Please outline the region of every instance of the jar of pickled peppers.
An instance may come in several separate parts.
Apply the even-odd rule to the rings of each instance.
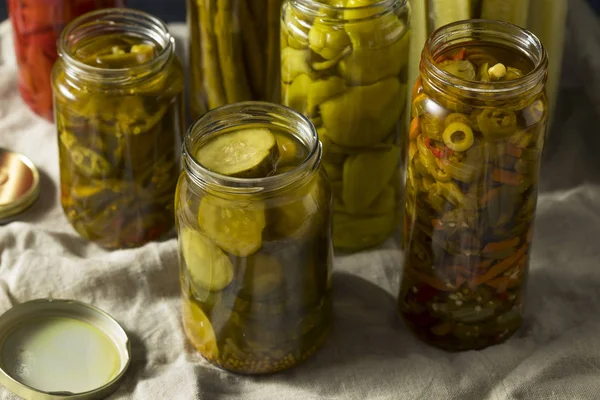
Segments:
[[[246,374],[265,374],[287,369],[306,359],[324,343],[330,330],[331,314],[331,277],[332,267],[331,214],[332,200],[329,182],[321,165],[322,151],[316,130],[305,117],[284,106],[259,102],[243,102],[217,108],[207,113],[190,127],[183,144],[183,172],[179,179],[176,198],[176,216],[178,231],[184,329],[189,340],[208,362],[230,371]]]
[[[545,49],[534,34],[509,23],[486,20],[468,20],[447,25],[434,32],[422,51],[420,76],[413,88],[407,164],[404,240],[405,260],[399,299],[399,310],[408,327],[425,341],[437,347],[453,351],[481,348],[501,342],[514,333],[521,325],[538,187],[540,161],[548,115],[548,103],[545,91],[548,61]]]
[[[394,233],[401,220],[401,206],[403,179],[401,158],[404,132],[403,125],[406,91],[410,9],[407,0],[286,0],[282,10],[281,65],[282,102],[309,117],[318,130],[324,148],[323,165],[332,183],[334,198],[334,246],[340,250],[355,251],[379,245]]]
[[[42,117],[51,121],[53,117],[53,112],[51,78],[51,71],[54,63],[58,57],[56,45],[58,39],[64,26],[75,18],[88,12],[103,8],[124,6],[124,0],[80,0],[75,2],[63,0],[8,0],[7,4],[13,31],[13,38],[18,70],[18,86],[21,97],[31,110]]]
[[[195,118],[216,107],[237,102],[254,100],[277,101],[279,97],[279,19],[282,0],[187,0],[187,15],[189,34],[191,115]]]
[[[164,23],[148,14],[136,10],[114,8],[89,13],[75,20],[64,29],[59,42],[60,59],[55,65],[52,76],[54,92],[55,116],[58,139],[62,205],[68,220],[80,235],[108,249],[136,247],[174,232],[174,192],[180,169],[181,142],[184,128],[183,101],[184,71],[174,52],[175,44]]]

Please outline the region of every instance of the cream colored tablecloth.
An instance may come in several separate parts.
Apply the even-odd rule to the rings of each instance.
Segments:
[[[580,0],[572,0],[567,56],[568,62],[556,123],[548,141],[543,170],[543,190],[539,202],[527,302],[527,319],[521,331],[505,343],[482,351],[448,354],[425,346],[412,337],[395,318],[394,310],[402,256],[398,251],[381,249],[336,259],[334,279],[335,329],[327,345],[312,359],[295,369],[274,376],[255,378],[232,375],[211,367],[187,348],[180,324],[176,245],[175,240],[148,244],[140,249],[107,252],[77,236],[64,217],[58,199],[59,182],[56,138],[53,126],[32,114],[18,96],[9,24],[0,24],[0,146],[25,154],[41,169],[41,199],[17,221],[0,227],[0,313],[18,303],[41,297],[71,298],[94,304],[114,316],[127,329],[133,344],[133,362],[120,389],[110,399],[163,400],[263,400],[364,399],[383,400],[412,399],[600,399],[600,119],[597,113],[600,75],[599,23]],[[0,400],[16,399],[0,386]],[[175,32],[186,32],[180,25],[172,27]]]

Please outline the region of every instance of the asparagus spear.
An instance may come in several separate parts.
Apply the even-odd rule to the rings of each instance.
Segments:
[[[226,100],[225,93],[222,85],[219,64],[219,58],[214,27],[212,25],[211,16],[216,10],[216,0],[195,0],[199,15],[202,49],[202,70],[204,77],[204,88],[207,95],[208,108],[211,109],[225,104]]]
[[[236,29],[234,17],[233,0],[217,0],[217,10],[215,18],[215,30],[217,37],[219,58],[221,66],[224,87],[228,103],[233,103],[248,100],[250,99],[250,92],[245,71],[243,67],[242,50],[240,40],[239,27]]]
[[[278,97],[278,89],[275,85],[279,82],[279,66],[280,62],[279,58],[280,34],[280,13],[282,0],[268,0],[267,21],[268,31],[267,44],[267,66],[266,95],[268,96],[268,100],[277,101]]]
[[[243,34],[244,54],[245,63],[249,71],[250,85],[255,96],[261,99],[265,99],[265,80],[263,67],[262,52],[256,24],[252,16],[246,0],[239,0],[240,21]]]
[[[199,13],[196,9],[199,7],[194,0],[186,1],[187,7],[187,12],[186,14],[189,19],[188,23],[190,39],[189,42],[189,57],[191,67],[189,73],[193,88],[190,92],[191,109],[195,118],[206,113],[206,106],[202,91],[198,86],[202,85],[204,78],[202,64],[202,51]]]

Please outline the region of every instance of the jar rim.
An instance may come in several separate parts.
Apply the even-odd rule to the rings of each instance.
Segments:
[[[305,12],[313,15],[314,16],[326,17],[330,16],[327,12],[336,12],[351,11],[355,12],[362,11],[366,11],[379,8],[383,8],[383,10],[381,11],[365,17],[357,17],[348,19],[344,18],[344,20],[355,22],[358,21],[364,21],[379,18],[381,15],[389,13],[390,9],[396,9],[406,7],[408,4],[408,0],[379,0],[374,3],[356,7],[339,6],[327,4],[319,0],[289,0],[294,7],[300,8]]]
[[[166,24],[160,19],[146,12],[130,8],[112,7],[89,12],[78,17],[65,26],[58,41],[58,52],[59,56],[73,73],[68,74],[90,80],[100,76],[103,78],[103,83],[125,84],[143,79],[156,70],[161,68],[171,57],[174,53],[175,41]],[[93,28],[98,26],[108,28],[114,31],[115,27],[126,32],[128,28],[137,33],[141,32],[147,38],[160,45],[161,49],[155,57],[139,65],[125,68],[103,68],[89,65],[74,57],[69,47],[73,45],[72,41],[80,40],[88,35]]]
[[[515,95],[527,92],[546,80],[548,59],[547,52],[540,39],[530,31],[508,22],[495,20],[481,19],[469,19],[454,22],[443,26],[434,31],[426,42],[421,55],[421,61],[428,71],[430,78],[438,84],[437,86],[450,84],[455,88],[465,92],[474,97],[485,95]],[[509,81],[483,82],[466,80],[441,69],[436,65],[435,58],[444,51],[455,41],[468,38],[473,38],[475,32],[482,36],[488,34],[488,38],[479,38],[475,40],[484,43],[499,43],[503,40],[517,46],[519,50],[534,63],[534,68],[522,77]],[[532,48],[537,54],[530,53]],[[498,41],[492,41],[491,38],[498,39]],[[449,35],[450,40],[446,40]]]
[[[272,192],[304,179],[312,174],[320,165],[322,153],[322,146],[316,129],[307,117],[291,108],[283,105],[261,101],[246,101],[220,106],[209,111],[192,123],[185,136],[182,147],[182,159],[184,169],[197,185],[204,188],[209,187],[216,192],[227,192],[239,194],[255,194],[259,192]],[[199,141],[209,141],[218,131],[229,130],[237,126],[247,126],[253,124],[268,123],[268,119],[278,115],[282,119],[290,119],[292,128],[285,129],[290,132],[308,148],[309,152],[302,162],[289,171],[276,175],[259,178],[242,178],[226,176],[207,169],[193,156],[193,151]],[[252,122],[255,117],[252,113],[260,113],[262,118]],[[238,125],[220,126],[220,124],[231,124],[232,122]],[[305,139],[295,132],[302,131]]]

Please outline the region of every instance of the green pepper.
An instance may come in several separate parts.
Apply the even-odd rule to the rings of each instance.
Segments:
[[[517,127],[517,118],[515,112],[500,109],[490,108],[485,108],[477,117],[477,126],[487,140],[503,140],[511,136],[515,131]]]
[[[336,248],[348,250],[353,250],[376,246],[384,241],[394,230],[396,223],[393,212],[384,215],[364,217],[352,216],[340,213],[334,213],[333,218],[333,241]]]
[[[323,102],[320,107],[323,124],[327,131],[327,135],[336,143],[344,146],[355,147],[365,147],[380,143],[387,137],[398,122],[402,113],[405,99],[405,85],[401,84],[396,78],[389,78],[368,86],[359,86],[350,88],[342,94]],[[350,114],[354,118],[348,118]]]
[[[310,50],[300,50],[289,47],[285,47],[281,53],[281,74],[282,82],[286,83],[290,83],[294,81],[296,77],[302,74],[305,74],[312,79],[315,75],[308,62],[310,55]]]
[[[318,19],[316,19],[310,29],[308,37],[310,49],[325,59],[330,60],[339,56],[345,49],[351,45],[350,39],[346,31],[333,25]]]
[[[369,207],[372,202],[379,196],[390,180],[399,161],[400,153],[400,147],[394,146],[389,152],[376,152],[364,153],[348,157],[344,163],[343,178],[343,201],[350,213],[356,213]]]
[[[388,15],[372,20],[361,20],[345,24],[345,28],[351,40],[353,51],[339,62],[339,73],[352,85],[370,85],[389,77],[398,76],[407,63],[410,35],[407,27],[394,15]]]

